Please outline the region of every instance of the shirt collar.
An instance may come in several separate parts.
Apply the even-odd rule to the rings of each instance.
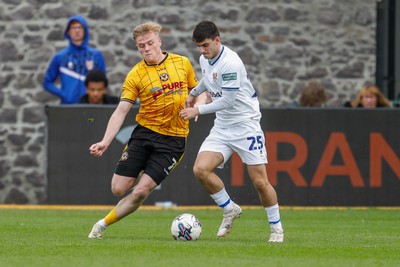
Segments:
[[[219,54],[215,57],[211,59],[208,59],[209,66],[210,64],[211,66],[215,64],[221,56],[224,50],[224,46],[221,46],[222,48]]]

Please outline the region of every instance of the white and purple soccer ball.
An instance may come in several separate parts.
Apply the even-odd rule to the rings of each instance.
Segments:
[[[202,228],[201,223],[198,218],[197,219],[194,215],[187,213],[183,213],[185,214],[178,215],[173,221],[171,227],[171,233],[175,240],[190,241],[194,241],[198,240],[202,232]]]

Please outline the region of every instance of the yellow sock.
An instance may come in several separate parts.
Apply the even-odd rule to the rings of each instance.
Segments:
[[[116,222],[120,220],[120,219],[117,214],[116,212],[116,208],[113,208],[105,218],[105,222],[107,226],[108,226],[115,223]]]

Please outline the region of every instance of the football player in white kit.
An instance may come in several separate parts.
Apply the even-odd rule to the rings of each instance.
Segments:
[[[283,242],[284,235],[280,217],[276,191],[269,182],[266,171],[267,157],[264,133],[260,125],[261,114],[256,93],[250,81],[243,63],[239,56],[233,51],[222,44],[218,28],[212,21],[202,21],[195,27],[192,38],[201,53],[200,62],[203,77],[199,83],[190,93],[185,102],[185,108],[180,112],[180,116],[185,119],[191,119],[203,114],[216,113],[216,118],[210,133],[201,146],[194,165],[193,170],[196,177],[211,196],[218,206],[223,209],[223,220],[216,236],[222,237],[226,236],[232,228],[233,221],[243,213],[241,207],[233,202],[225,189],[223,181],[214,172],[215,168],[222,167],[235,150],[247,166],[247,170],[267,215],[271,231],[269,242]],[[205,104],[194,106],[196,97],[206,90],[211,94],[212,102]]]

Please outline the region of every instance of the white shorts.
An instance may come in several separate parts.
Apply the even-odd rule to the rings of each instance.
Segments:
[[[250,121],[228,128],[223,128],[214,126],[211,130],[209,134],[200,147],[199,152],[206,151],[219,152],[223,154],[224,161],[218,168],[222,168],[223,166],[235,150],[245,164],[250,165],[267,164],[267,154],[265,146],[265,136],[258,121]]]

